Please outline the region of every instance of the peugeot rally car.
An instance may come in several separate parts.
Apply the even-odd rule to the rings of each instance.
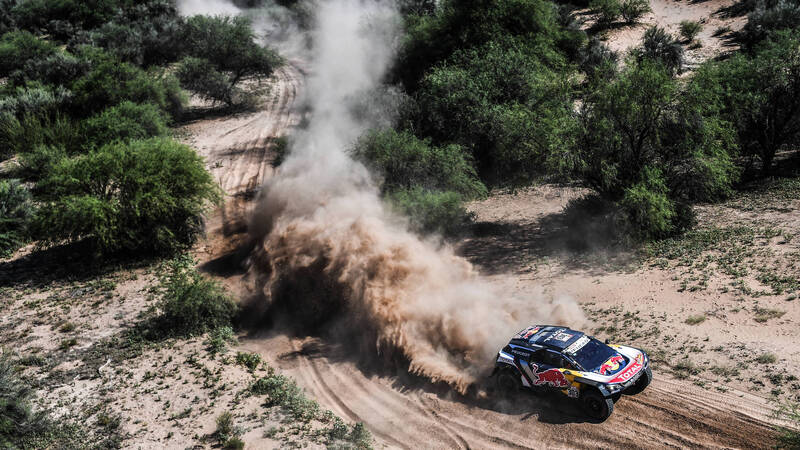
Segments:
[[[498,353],[493,374],[498,390],[508,393],[526,388],[538,391],[555,391],[581,401],[588,414],[601,421],[609,417],[613,410],[614,403],[624,394],[633,395],[642,391],[651,383],[652,376],[648,357],[644,351],[623,345],[609,345],[585,334],[565,327],[549,326],[531,326],[521,331]]]

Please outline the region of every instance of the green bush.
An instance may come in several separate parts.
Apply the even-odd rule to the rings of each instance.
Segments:
[[[25,445],[39,436],[46,435],[48,425],[44,416],[34,412],[32,408],[33,390],[26,384],[20,378],[14,364],[8,355],[2,354],[0,358],[0,446],[4,448],[29,448]]]
[[[545,165],[549,154],[564,145],[565,129],[571,118],[570,82],[561,74],[549,68],[533,54],[533,49],[525,48],[519,43],[493,41],[478,49],[457,52],[447,64],[433,69],[424,79],[417,94],[417,123],[414,128],[423,136],[431,136],[433,144],[457,143],[470,153],[482,178],[491,182],[510,184],[525,184],[546,171]]]
[[[653,237],[684,229],[692,223],[691,202],[719,199],[728,194],[738,174],[731,157],[733,150],[732,130],[727,123],[719,119],[717,112],[706,98],[691,91],[679,91],[677,83],[660,64],[647,60],[638,63],[632,60],[618,78],[599,86],[584,102],[579,117],[581,129],[574,148],[578,173],[583,180],[606,199],[620,203],[628,212],[632,222],[644,236]]]
[[[618,61],[619,55],[613,51],[605,44],[597,38],[592,38],[582,50],[580,67],[587,75],[587,81],[590,83],[595,83],[599,81],[605,81],[609,80],[615,76],[617,72]]]
[[[163,292],[158,307],[160,314],[157,320],[157,324],[160,330],[168,335],[177,336],[196,336],[212,330],[224,327],[229,327],[237,312],[237,306],[225,291],[222,285],[200,273],[193,266],[194,261],[189,258],[177,258],[169,264],[169,272],[162,282]]]
[[[767,39],[772,37],[781,30],[797,30],[800,26],[800,3],[792,0],[779,0],[775,1],[764,1],[758,2],[758,6],[748,15],[748,19],[741,31],[737,34],[737,39],[745,50],[751,50]]]
[[[420,187],[430,190],[447,190],[459,193],[466,198],[473,198],[485,196],[487,192],[485,186],[480,182],[468,157],[458,145],[439,147],[430,146],[430,140],[420,140],[410,133],[405,131],[400,132],[390,129],[379,131],[373,131],[361,138],[352,151],[353,155],[382,177],[382,189],[384,193]]]
[[[9,153],[0,154],[0,158],[15,154],[23,154],[34,150],[40,146],[55,146],[71,151],[79,149],[82,141],[79,131],[72,121],[60,115],[56,115],[53,119],[46,117],[40,118],[30,115],[24,116],[20,119],[8,113],[0,114],[0,150]]]
[[[638,231],[642,232],[646,237],[653,238],[663,237],[674,231],[673,220],[676,214],[674,203],[669,197],[669,191],[662,173],[657,169],[645,167],[642,173],[642,180],[634,185],[626,189],[620,204],[628,214],[630,220]]]
[[[232,328],[229,326],[223,326],[212,330],[209,334],[207,342],[209,352],[213,354],[222,353],[226,352],[229,344],[236,343],[237,339]]]
[[[273,51],[258,44],[249,20],[240,16],[235,17],[219,16],[214,17],[204,16],[194,16],[186,19],[180,38],[183,42],[187,58],[182,62],[179,74],[182,86],[207,98],[232,104],[237,84],[247,78],[267,78],[282,63],[282,59]]]
[[[58,145],[38,144],[31,150],[20,154],[20,164],[26,174],[29,178],[37,180],[44,177],[62,160],[69,156],[64,147]]]
[[[89,153],[60,161],[37,187],[42,193],[44,202],[34,222],[33,230],[44,245],[87,239],[98,253],[122,251],[138,254],[147,253],[170,253],[190,246],[202,230],[201,215],[209,203],[219,198],[218,189],[211,176],[204,168],[203,161],[191,148],[168,139],[154,138],[149,140],[107,144]]]
[[[7,257],[22,245],[26,238],[28,225],[33,217],[34,211],[30,192],[16,180],[0,180],[0,257]]]
[[[472,215],[464,208],[462,196],[457,193],[448,191],[429,191],[419,187],[411,189],[395,191],[387,197],[389,202],[400,212],[410,218],[412,227],[418,231],[425,233],[453,234],[459,231],[472,220]]]
[[[697,71],[691,82],[694,96],[706,98],[708,103],[719,110],[720,117],[732,124],[736,130],[739,150],[744,157],[745,171],[753,168],[755,161],[761,161],[761,175],[770,174],[776,154],[780,149],[795,146],[800,138],[800,61],[800,34],[787,32],[779,32],[756,47],[752,53],[740,53],[726,60],[705,63]]]
[[[86,120],[82,124],[83,135],[86,141],[85,148],[94,148],[116,141],[121,141],[125,142],[153,137],[166,136],[168,131],[164,115],[156,106],[149,104],[136,104],[129,101],[125,101],[116,106],[111,107],[99,114]]]
[[[72,94],[61,86],[54,88],[47,88],[39,86],[33,86],[29,87],[17,87],[13,94],[0,99],[0,114],[9,113],[19,118],[24,116],[43,117],[52,117],[61,109],[68,105],[71,98]]]
[[[645,14],[652,11],[649,4],[649,0],[622,0],[620,11],[621,9],[621,14],[626,23],[630,24],[634,23]]]
[[[125,101],[142,104],[147,103],[153,104],[172,117],[177,117],[181,113],[183,100],[179,85],[173,75],[166,74],[148,73],[129,63],[121,62],[104,54],[95,51],[85,57],[91,60],[93,65],[89,73],[72,84],[71,89],[74,94],[77,114],[89,116],[99,112],[108,107],[120,104]]]
[[[680,32],[681,36],[689,42],[693,41],[698,34],[702,31],[702,24],[695,21],[684,20],[680,22]]]
[[[792,426],[777,426],[778,436],[778,448],[795,449],[800,448],[800,405],[792,402],[781,403],[776,412],[776,418],[784,422],[788,422]]]
[[[41,39],[26,31],[13,31],[0,36],[0,78],[9,76],[12,72],[22,69],[27,62],[36,59],[42,58],[56,53],[57,49],[55,45]]]
[[[221,73],[207,60],[199,58],[187,57],[180,62],[177,72],[177,76],[182,86],[188,90],[195,93],[206,100],[223,103],[231,106],[234,102],[234,95],[238,92],[227,77]]]
[[[56,86],[66,86],[87,73],[89,69],[89,62],[66,52],[57,52],[44,57],[35,58],[26,62],[22,68],[11,74],[10,79],[12,85],[19,86],[34,81],[40,82],[45,85]]]
[[[653,26],[645,31],[643,38],[641,47],[636,52],[640,61],[643,59],[648,59],[659,62],[673,74],[682,72],[683,63],[683,49],[679,43],[665,30],[656,26]]]
[[[283,375],[271,373],[268,376],[260,378],[252,384],[250,389],[253,394],[258,395],[267,395],[267,400],[266,404],[270,406],[274,405],[279,406],[289,414],[294,419],[304,422],[308,422],[318,417],[319,413],[319,406],[314,400],[307,397],[299,386],[291,379]]]
[[[425,76],[436,66],[440,66],[458,51],[466,52],[485,46],[493,41],[515,42],[518,48],[524,48],[537,58],[557,63],[560,56],[557,52],[555,44],[569,32],[559,29],[557,9],[550,3],[543,0],[520,0],[474,1],[447,0],[439,2],[434,14],[421,16],[411,15],[406,17],[406,34],[400,48],[393,75],[412,95],[416,92]],[[514,69],[497,64],[496,69]]]
[[[597,24],[603,27],[608,26],[616,22],[622,13],[622,5],[619,0],[592,0],[590,3],[590,7],[596,15]]]

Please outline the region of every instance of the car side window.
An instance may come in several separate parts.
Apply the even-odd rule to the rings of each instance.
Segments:
[[[539,364],[549,364],[547,361],[547,351],[543,349],[541,349],[536,351],[532,354],[530,358],[531,362]]]

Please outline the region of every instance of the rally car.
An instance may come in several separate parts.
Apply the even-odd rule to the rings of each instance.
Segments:
[[[613,411],[614,404],[623,394],[632,395],[643,391],[653,379],[648,357],[644,351],[628,346],[607,344],[581,332],[564,327],[542,325],[529,327],[516,334],[504,348],[498,353],[493,374],[498,390],[505,393],[517,392],[524,388],[542,392],[553,391],[581,401],[587,413],[595,419],[602,421],[608,418]]]

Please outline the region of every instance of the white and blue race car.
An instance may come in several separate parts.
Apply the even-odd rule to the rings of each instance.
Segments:
[[[652,375],[648,357],[644,351],[628,346],[607,344],[576,330],[555,326],[531,326],[521,331],[498,353],[493,374],[498,390],[507,393],[527,389],[541,392],[554,391],[581,401],[588,414],[596,420],[603,421],[612,414],[615,402],[624,394],[633,395],[641,392],[651,383]]]

